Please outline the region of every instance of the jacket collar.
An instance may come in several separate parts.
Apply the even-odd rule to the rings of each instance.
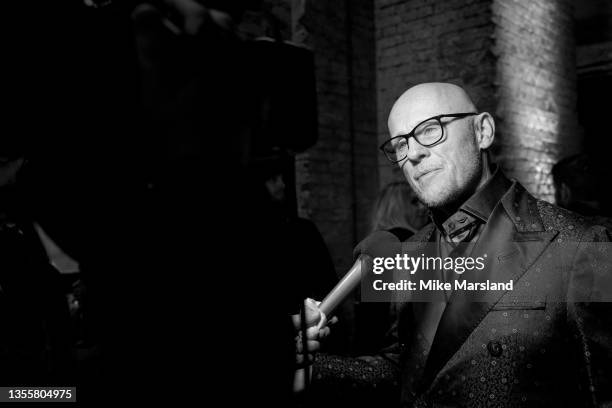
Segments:
[[[446,217],[439,211],[431,210],[430,217],[437,228],[443,235],[451,237],[460,233],[471,225],[482,223],[487,223],[492,212],[512,183],[502,173],[496,165],[492,172],[492,176],[466,201],[461,205],[457,211],[450,216]]]

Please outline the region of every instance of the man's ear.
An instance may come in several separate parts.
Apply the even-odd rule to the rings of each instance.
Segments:
[[[484,112],[474,117],[474,129],[478,146],[482,150],[489,148],[492,144],[495,136],[495,123],[492,115],[486,112]]]

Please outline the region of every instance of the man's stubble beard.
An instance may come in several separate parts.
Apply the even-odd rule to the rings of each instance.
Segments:
[[[429,209],[441,209],[458,207],[474,193],[482,175],[483,163],[482,156],[478,150],[478,154],[474,154],[467,172],[464,185],[459,186],[455,188],[447,183],[437,195],[439,197],[427,197],[420,191],[409,181],[419,200]],[[436,183],[435,174],[432,183]]]

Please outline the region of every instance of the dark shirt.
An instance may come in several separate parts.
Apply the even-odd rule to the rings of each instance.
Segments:
[[[457,211],[447,218],[440,212],[436,211],[432,211],[431,218],[436,227],[438,239],[443,237],[446,242],[454,243],[475,241],[478,237],[483,225],[487,223],[492,212],[503,196],[508,190],[511,185],[511,183],[498,168],[495,168],[492,175],[479,190],[476,191],[465,203],[461,205]]]

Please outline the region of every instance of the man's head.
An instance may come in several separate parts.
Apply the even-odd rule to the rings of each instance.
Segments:
[[[443,137],[440,141],[430,146],[426,147],[417,142],[413,136],[408,139],[406,156],[398,164],[401,168],[407,180],[421,201],[429,208],[444,208],[452,205],[472,194],[483,183],[483,169],[487,163],[485,149],[490,147],[494,139],[495,127],[494,121],[490,114],[486,112],[462,117],[441,117],[437,122],[442,124]],[[400,96],[393,106],[387,122],[391,138],[409,134],[418,125],[430,118],[440,115],[462,113],[477,113],[476,107],[463,89],[455,85],[446,83],[425,83],[410,88]],[[400,142],[402,138],[392,140]]]

